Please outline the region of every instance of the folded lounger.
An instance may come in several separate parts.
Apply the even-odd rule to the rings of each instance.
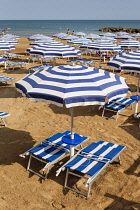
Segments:
[[[58,133],[42,141],[34,147],[30,149],[24,153],[19,156],[24,157],[27,155],[29,155],[29,160],[27,168],[27,170],[39,176],[44,179],[46,179],[49,172],[52,166],[62,158],[62,157],[70,152],[70,146],[62,142],[62,138],[66,135],[70,134],[72,132],[68,131],[63,132],[65,133]],[[42,169],[43,169],[44,172],[46,169],[46,173],[43,174],[36,172],[30,168],[32,159],[36,159],[41,162],[46,164],[45,165]],[[83,142],[87,140],[88,138],[80,135],[83,138]],[[75,135],[79,135],[80,134],[73,134]]]
[[[105,110],[108,110],[116,113],[116,121],[118,118],[119,113],[125,109],[129,106],[136,102],[137,101],[130,99],[132,98],[118,98],[113,100],[109,102],[108,102],[103,105],[99,107],[99,109],[103,108],[102,117],[105,117],[104,115],[105,114]],[[112,119],[114,118],[109,118],[111,119]],[[106,117],[107,118],[108,118],[110,117]]]
[[[100,141],[96,143],[92,143],[86,147],[81,150],[76,154],[67,162],[60,168],[57,171],[56,177],[57,176],[58,176],[61,171],[65,170],[65,168],[67,169],[64,187],[70,190],[72,190],[87,197],[89,197],[90,191],[92,184],[95,179],[107,165],[114,161],[120,154],[125,148],[125,146],[115,144],[104,141]],[[68,182],[69,174],[73,175],[77,177],[83,178],[87,180],[86,185],[87,188],[88,186],[88,191],[85,193],[68,186],[67,184]],[[120,157],[119,160],[120,162]]]
[[[11,115],[9,113],[1,112],[0,113],[0,117],[2,124],[0,125],[6,126],[6,124],[3,118]]]

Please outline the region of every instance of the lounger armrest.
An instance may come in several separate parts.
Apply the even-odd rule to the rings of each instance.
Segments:
[[[24,153],[19,155],[20,157],[24,158],[26,158],[24,157],[29,155],[29,152],[28,151]]]
[[[66,170],[65,169],[65,167],[63,166],[56,171],[56,176],[58,176],[61,172],[62,171]]]

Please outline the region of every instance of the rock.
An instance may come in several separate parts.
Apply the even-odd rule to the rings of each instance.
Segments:
[[[117,32],[121,31],[129,33],[140,33],[140,29],[131,28],[127,28],[119,27],[118,28],[112,27],[104,27],[106,28],[99,29],[99,31],[108,32]]]

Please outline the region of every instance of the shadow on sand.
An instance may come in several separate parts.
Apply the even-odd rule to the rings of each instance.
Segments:
[[[115,200],[106,208],[104,209],[107,210],[123,210],[125,209],[130,210],[134,209],[139,210],[140,208],[140,203],[136,202],[127,200],[123,198],[113,195],[112,195],[108,193],[106,193],[105,196],[111,198]],[[131,200],[131,198],[129,199]]]

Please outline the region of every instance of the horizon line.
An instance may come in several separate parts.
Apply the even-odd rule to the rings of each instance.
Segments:
[[[12,20],[10,21],[17,20],[22,21],[23,20],[23,21],[27,20],[38,21],[40,20],[45,21],[76,21],[74,20],[79,21],[140,21],[140,20],[135,19],[3,19],[1,20],[0,18],[0,21],[8,21]]]

